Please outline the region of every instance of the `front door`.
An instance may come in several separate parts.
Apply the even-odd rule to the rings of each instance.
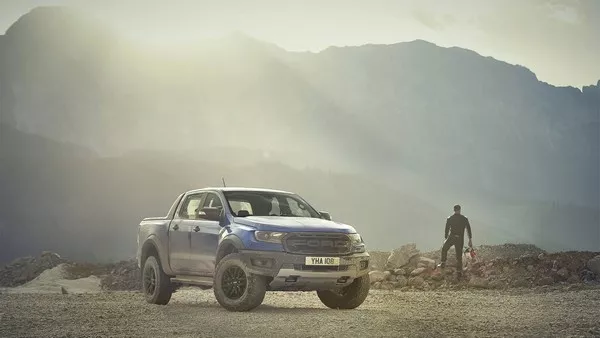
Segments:
[[[192,266],[190,254],[191,244],[191,233],[193,226],[193,222],[197,220],[199,208],[202,204],[202,198],[205,194],[194,194],[185,196],[178,211],[176,213],[171,223],[169,230],[169,258],[170,266],[175,274],[190,274]]]
[[[196,274],[209,276],[214,274],[215,262],[219,236],[221,229],[219,222],[211,220],[202,219],[202,213],[200,211],[199,220],[195,221],[191,231],[191,248],[190,252],[192,263],[192,271]],[[201,210],[205,207],[214,207],[222,209],[223,204],[219,196],[213,192],[208,192],[204,198]]]

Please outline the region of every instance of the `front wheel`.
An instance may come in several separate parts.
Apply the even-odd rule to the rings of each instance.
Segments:
[[[158,260],[153,256],[151,256],[146,259],[142,272],[142,285],[145,298],[147,302],[153,304],[166,305],[171,298],[173,292],[169,276],[164,273]]]
[[[369,275],[364,275],[357,278],[348,286],[335,290],[329,290],[317,291],[317,294],[322,303],[328,307],[334,309],[352,309],[356,308],[362,304],[368,295],[370,287],[370,282]]]
[[[226,256],[217,264],[214,280],[213,290],[216,298],[219,304],[228,310],[237,312],[248,311],[253,309],[261,304],[265,296],[266,290],[266,277],[250,273],[246,264],[240,254],[234,253]]]

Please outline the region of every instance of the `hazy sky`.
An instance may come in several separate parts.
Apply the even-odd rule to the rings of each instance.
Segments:
[[[128,34],[156,43],[190,43],[201,37],[215,37],[238,30],[260,39],[272,42],[288,50],[305,50],[318,51],[332,45],[340,46],[372,43],[385,44],[422,39],[444,46],[458,46],[474,50],[483,55],[526,66],[536,73],[539,79],[557,85],[572,85],[578,87],[596,83],[600,78],[600,0],[379,0],[223,0],[217,1],[183,0],[0,0],[0,32],[4,31],[20,16],[34,7],[42,5],[68,5],[88,11],[108,24],[115,26]]]

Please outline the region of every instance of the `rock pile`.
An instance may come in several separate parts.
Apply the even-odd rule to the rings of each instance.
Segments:
[[[74,279],[83,278],[93,275],[101,277],[101,285],[104,290],[122,291],[133,290],[141,290],[141,279],[140,270],[135,259],[131,259],[115,263],[103,264],[79,263],[73,262],[67,265],[67,270],[70,278]]]
[[[381,263],[381,255],[377,254],[373,265],[385,266],[384,269],[371,271],[370,276],[373,289],[396,289],[407,290],[411,289],[428,290],[467,288],[480,288],[503,289],[508,288],[579,284],[579,283],[600,284],[600,254],[589,252],[564,252],[548,254],[532,245],[516,245],[488,246],[476,247],[476,259],[463,259],[463,278],[459,279],[457,277],[453,252],[449,252],[447,266],[443,269],[437,268],[435,258],[439,259],[439,252],[420,254],[414,244],[409,244],[392,251],[385,264]]]
[[[538,255],[546,252],[534,245],[528,244],[508,244],[494,245],[485,245],[477,246],[475,249],[478,259],[482,259],[486,261],[492,260],[498,258],[508,258],[515,259],[522,256],[533,255],[537,256]],[[441,249],[424,253],[423,256],[438,260],[440,259],[441,253]],[[448,255],[448,259],[447,263],[454,265],[455,261],[454,248],[451,248]]]
[[[57,254],[49,251],[46,251],[41,253],[38,257],[29,256],[16,259],[0,270],[0,287],[13,287],[22,285],[34,279],[44,271],[55,267],[66,261]]]

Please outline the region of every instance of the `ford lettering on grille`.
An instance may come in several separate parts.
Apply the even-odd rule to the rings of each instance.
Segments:
[[[288,235],[285,241],[287,252],[306,254],[344,254],[349,253],[351,244],[349,238],[343,234],[316,234],[294,233],[295,234]]]

